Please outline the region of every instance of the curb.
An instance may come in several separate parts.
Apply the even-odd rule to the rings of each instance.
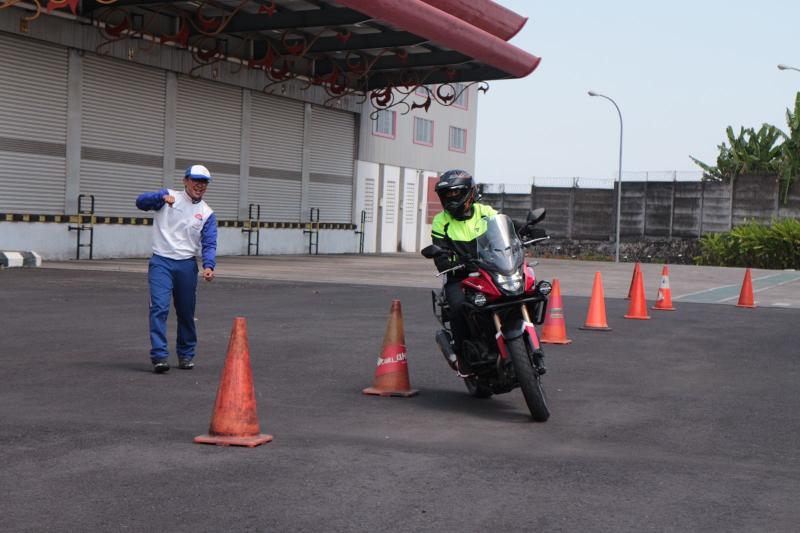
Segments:
[[[40,267],[42,262],[41,256],[35,252],[31,251],[0,251],[0,268],[31,267]]]

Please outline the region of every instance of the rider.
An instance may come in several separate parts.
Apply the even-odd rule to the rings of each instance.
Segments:
[[[452,250],[463,256],[468,255],[475,256],[477,251],[476,240],[485,229],[485,225],[480,224],[481,218],[498,214],[493,208],[475,201],[477,191],[472,175],[466,171],[455,169],[444,172],[434,187],[444,209],[433,218],[431,233],[433,244],[446,249]],[[460,285],[469,272],[465,269],[448,272],[444,290],[450,310],[449,315],[456,354],[461,354],[462,343],[469,335],[469,329],[463,309],[464,295]],[[434,259],[437,269],[441,272],[458,264],[451,255],[443,255]]]

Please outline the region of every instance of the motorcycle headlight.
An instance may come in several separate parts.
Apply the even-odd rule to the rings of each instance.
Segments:
[[[540,294],[546,296],[551,292],[552,288],[552,286],[550,282],[546,281],[540,281],[537,285],[537,289]]]
[[[483,306],[487,303],[487,299],[484,294],[479,292],[475,292],[470,295],[470,298],[473,304],[479,307]]]
[[[523,278],[521,272],[517,272],[509,276],[506,276],[498,274],[497,277],[497,281],[500,288],[507,292],[512,293],[516,293],[521,290],[522,286],[522,282]]]

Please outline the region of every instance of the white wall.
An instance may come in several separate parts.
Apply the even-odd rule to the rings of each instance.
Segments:
[[[382,185],[382,193],[380,201],[381,211],[380,230],[380,253],[394,253],[398,251],[398,233],[400,190],[400,168],[388,165],[384,165]]]
[[[378,224],[377,220],[379,196],[379,176],[380,168],[378,164],[361,161],[357,161],[356,168],[356,201],[354,207],[353,221],[358,227],[359,231],[364,231],[364,253],[372,253],[376,252],[376,236]],[[363,229],[361,225],[361,214],[362,210],[366,211],[366,221]]]
[[[373,134],[373,121],[369,116],[375,110],[368,99],[364,104],[360,115],[359,160],[389,164],[407,168],[426,169],[439,172],[454,168],[464,169],[474,174],[477,121],[477,107],[478,93],[474,85],[467,90],[467,109],[451,106],[447,107],[433,102],[427,111],[419,108],[402,115],[404,108],[396,107],[396,129],[394,139]],[[420,117],[433,121],[434,127],[434,142],[432,147],[413,143],[414,127],[414,117]],[[466,153],[449,150],[449,126],[462,128],[467,131]],[[413,96],[410,101],[417,102],[425,101],[422,96]]]
[[[48,223],[0,222],[0,250],[36,251],[45,260],[70,260],[75,258],[77,240],[77,232],[68,230],[68,224]],[[94,240],[93,259],[149,257],[152,251],[152,226],[142,226],[103,224],[95,224],[94,229]],[[260,255],[273,254],[304,254],[308,252],[308,236],[299,229],[261,229],[260,245],[259,249]],[[319,253],[353,253],[357,251],[359,237],[351,230],[320,230],[319,241]],[[247,255],[247,236],[238,228],[218,228],[218,255]],[[88,243],[89,234],[86,230],[82,235],[82,243]],[[81,258],[88,258],[88,248],[81,248]]]
[[[417,247],[418,198],[420,179],[421,173],[415,169],[404,169],[403,176],[403,191],[401,208],[400,212],[401,236],[400,246],[402,252],[413,252],[417,251]]]

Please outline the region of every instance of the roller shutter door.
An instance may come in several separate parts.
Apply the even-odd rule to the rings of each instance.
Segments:
[[[158,190],[162,187],[165,101],[165,76],[163,71],[87,54],[83,61],[81,174],[80,187],[81,193],[95,195],[95,213],[106,216],[143,216],[135,206],[135,197],[142,192]]]
[[[68,53],[65,48],[46,45],[0,33],[0,212],[51,214],[63,214],[65,193]]]
[[[349,113],[314,107],[312,111],[310,139],[310,182],[309,207],[316,207],[320,209],[320,220],[326,222],[352,222],[352,198],[355,139],[355,116]]]
[[[204,198],[215,212],[218,219],[234,220],[238,218],[241,129],[241,89],[203,80],[195,80],[181,76],[178,80],[176,130],[176,188],[182,188],[181,182],[185,168],[192,164],[205,164],[212,173],[213,180]]]
[[[261,219],[268,221],[300,221],[301,197],[302,185],[301,180],[303,137],[304,107],[302,103],[258,93],[254,93],[252,97],[248,194],[248,203],[261,204]]]

